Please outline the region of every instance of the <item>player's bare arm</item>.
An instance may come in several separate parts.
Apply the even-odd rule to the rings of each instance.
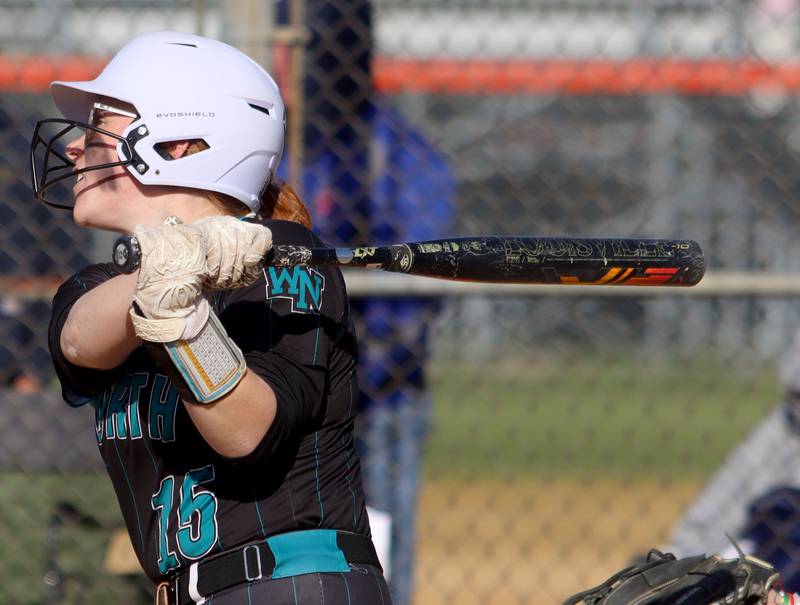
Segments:
[[[193,422],[208,444],[220,455],[230,458],[240,458],[251,454],[264,437],[275,417],[277,402],[274,390],[254,372],[246,371],[243,377],[234,389],[214,403],[205,405],[184,400],[184,404]]]
[[[69,362],[82,367],[105,370],[119,366],[142,343],[133,328],[129,313],[132,296],[136,286],[137,274],[117,276],[86,292],[71,309],[61,334],[61,348]],[[185,401],[190,416],[208,444],[221,455],[234,458],[248,455],[262,439],[274,419],[276,402],[273,390],[256,373],[246,372],[239,384],[216,404],[205,406]]]
[[[119,275],[88,291],[76,301],[70,311],[60,336],[60,346],[66,358],[72,363],[81,367],[106,370],[119,366],[141,342],[136,335],[128,314],[132,297],[136,284],[136,274],[131,275]]]

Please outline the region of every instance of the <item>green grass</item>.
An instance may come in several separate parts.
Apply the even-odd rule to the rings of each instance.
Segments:
[[[431,477],[454,475],[479,476],[504,474],[521,475],[602,475],[637,478],[697,478],[707,475],[720,463],[726,452],[754,426],[765,413],[779,402],[776,372],[759,368],[734,368],[716,360],[703,359],[671,364],[645,364],[640,361],[598,357],[592,358],[540,361],[529,368],[505,364],[453,367],[431,376],[434,403],[433,426],[426,457],[426,470]]]
[[[111,528],[120,527],[122,523],[117,503],[108,478],[102,475],[88,474],[65,476],[56,474],[30,475],[19,473],[2,473],[0,477],[0,589],[0,604],[31,605],[45,602],[45,588],[43,576],[47,561],[45,538],[49,522],[57,503],[66,502],[96,518],[101,526],[96,528],[80,528],[77,524],[65,523],[59,530],[58,564],[66,578],[62,584],[65,590],[60,604],[85,603],[147,603],[138,585],[139,580],[110,576],[103,573],[103,564]]]

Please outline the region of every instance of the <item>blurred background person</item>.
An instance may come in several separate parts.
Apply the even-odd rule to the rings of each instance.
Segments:
[[[667,550],[679,556],[717,552],[734,558],[737,552],[725,534],[729,534],[745,552],[772,563],[780,573],[786,590],[792,592],[800,592],[800,329],[780,363],[780,384],[783,401],[760,422],[729,454],[722,465],[710,479],[676,526]]]
[[[452,235],[455,188],[455,179],[443,155],[415,127],[375,96],[372,83],[372,4],[365,0],[310,0],[306,6],[306,22],[310,36],[306,51],[304,162],[301,175],[302,190],[310,205],[315,231],[334,246],[386,245],[409,241],[421,241]],[[426,386],[425,365],[429,355],[429,330],[441,303],[435,298],[416,296],[357,296],[351,301],[359,342],[359,420],[356,433],[373,533],[377,548],[389,556],[383,564],[395,604],[407,605],[412,599],[416,520],[424,445],[430,420],[431,400]],[[278,22],[288,21],[288,5],[284,2],[279,5]]]

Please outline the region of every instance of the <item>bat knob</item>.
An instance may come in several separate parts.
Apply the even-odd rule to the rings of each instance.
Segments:
[[[120,237],[115,243],[112,256],[114,264],[122,273],[127,274],[132,273],[139,268],[141,256],[138,240],[133,235]]]

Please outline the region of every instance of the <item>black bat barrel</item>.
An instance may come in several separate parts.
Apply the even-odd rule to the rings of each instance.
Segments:
[[[696,242],[683,240],[544,238],[516,237],[484,237],[480,238],[457,238],[392,246],[394,262],[385,269],[445,279],[494,283],[525,283],[583,285],[651,285],[693,286],[703,278],[706,266],[704,255]]]

